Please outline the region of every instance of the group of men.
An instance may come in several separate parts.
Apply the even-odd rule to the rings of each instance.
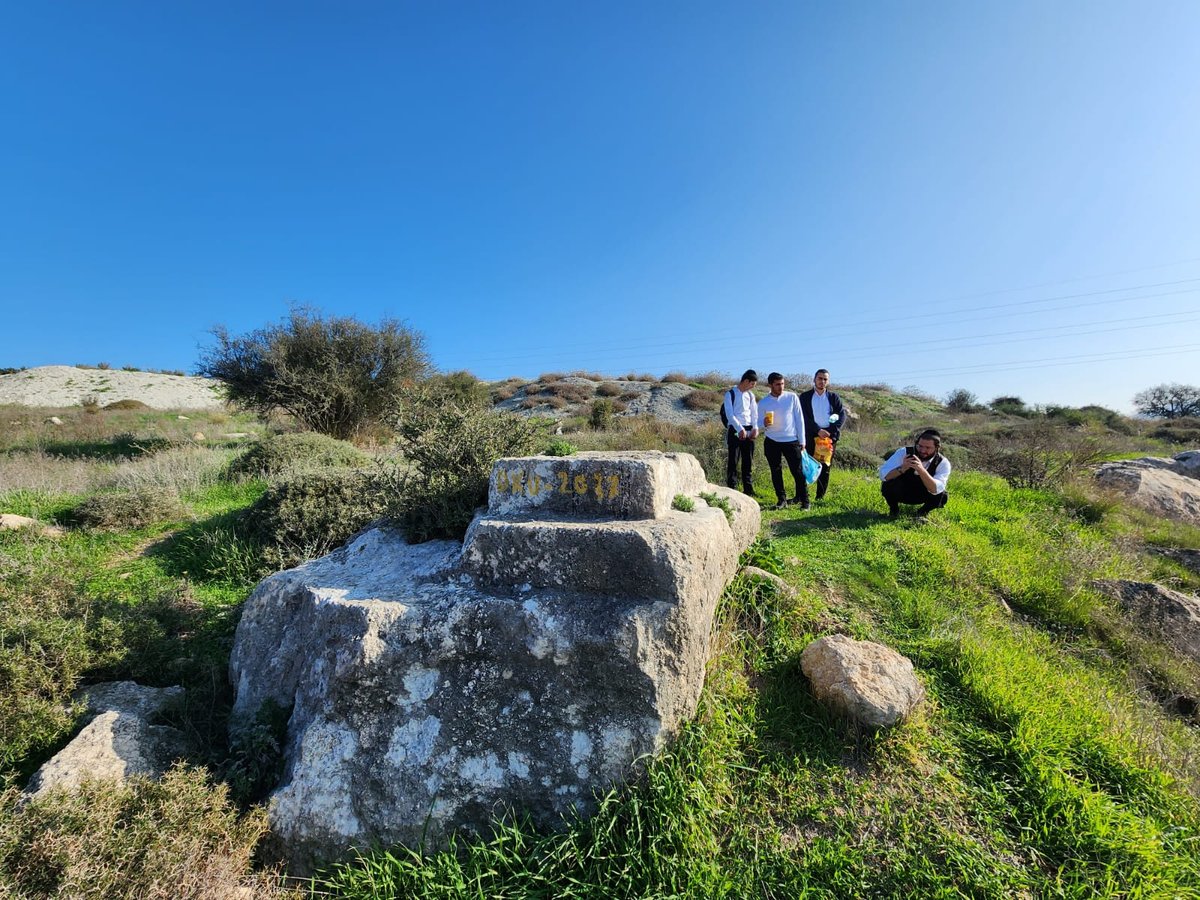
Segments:
[[[836,392],[829,390],[830,374],[824,367],[814,372],[812,388],[798,395],[787,389],[784,375],[772,371],[767,378],[769,393],[760,400],[753,392],[759,380],[755,370],[746,370],[738,384],[725,393],[722,416],[727,425],[727,486],[736,489],[739,472],[744,492],[753,497],[752,469],[755,441],[761,433],[776,498],[776,510],[794,504],[805,510],[811,509],[807,480],[803,472],[801,450],[818,461],[821,469],[816,481],[815,501],[821,501],[828,489],[833,450],[838,442],[845,416],[843,404]],[[934,429],[925,429],[911,447],[900,447],[879,468],[882,492],[890,517],[897,517],[900,504],[917,505],[920,516],[947,504],[946,484],[952,467],[940,451],[941,435]],[[795,496],[788,500],[783,475],[783,463],[785,459],[795,484]],[[818,439],[824,443],[828,454],[815,454]]]

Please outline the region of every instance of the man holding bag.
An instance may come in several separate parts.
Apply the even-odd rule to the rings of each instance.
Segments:
[[[822,469],[816,483],[816,500],[821,500],[827,491],[834,448],[840,436],[840,431],[844,416],[843,404],[838,395],[828,389],[830,379],[828,369],[820,368],[813,376],[813,388],[798,395],[804,420],[805,448],[808,454],[821,463]]]
[[[791,500],[805,510],[810,508],[807,485],[801,466],[801,454],[805,440],[805,427],[798,396],[793,392],[784,390],[785,384],[784,376],[776,371],[768,375],[769,394],[758,402],[758,420],[764,435],[764,454],[768,462],[777,499],[776,510],[788,506],[782,471],[782,460],[786,458],[796,486],[796,496]]]

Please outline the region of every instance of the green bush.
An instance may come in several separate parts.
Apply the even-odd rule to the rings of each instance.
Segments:
[[[274,877],[253,874],[253,854],[266,829],[266,816],[258,809],[242,817],[229,801],[225,787],[209,785],[204,770],[177,767],[158,782],[135,778],[125,785],[105,781],[89,782],[71,792],[55,792],[23,804],[14,789],[0,797],[0,895],[16,897],[68,897],[80,900],[116,900],[120,898],[217,897],[250,896],[260,897],[281,896]]]
[[[574,454],[579,450],[572,443],[560,438],[556,438],[550,442],[544,452],[545,455],[559,457],[569,456]]]
[[[684,396],[682,401],[685,407],[691,410],[718,411],[722,406],[726,392],[722,391],[695,390]]]
[[[274,483],[263,496],[244,512],[239,528],[264,547],[264,557],[275,566],[287,567],[328,553],[384,514],[386,503],[380,491],[376,473],[353,468],[331,468],[292,473]]]
[[[496,458],[531,455],[544,446],[545,424],[518,414],[446,403],[422,386],[407,393],[395,423],[406,461],[384,468],[380,492],[387,496],[387,511],[400,522],[410,543],[439,538],[462,538],[478,506],[486,503],[488,478]]]
[[[614,405],[612,401],[606,398],[600,398],[593,401],[591,405],[589,417],[589,423],[592,428],[596,430],[604,430],[608,427],[613,414]]]
[[[124,491],[115,491],[100,493],[89,498],[75,508],[71,517],[77,525],[87,528],[133,529],[145,527],[160,522],[182,519],[186,512],[176,492],[160,487],[145,487]]]
[[[227,470],[228,477],[237,480],[248,478],[271,478],[290,472],[334,467],[355,468],[366,466],[372,459],[348,442],[313,432],[272,436],[256,443],[231,462]]]
[[[135,399],[122,399],[106,405],[102,407],[102,411],[141,410],[146,410],[152,408],[143,402]]]
[[[839,443],[835,450],[833,461],[833,467],[845,469],[868,470],[877,470],[884,460],[856,448]]]
[[[393,320],[386,320],[372,327],[350,317],[324,317],[311,309],[294,309],[286,320],[235,338],[223,326],[213,330],[218,345],[205,353],[198,368],[199,374],[223,381],[231,402],[265,416],[276,410],[285,410],[312,430],[340,438],[349,438],[367,426],[389,417],[397,393],[414,380],[426,376],[431,368],[422,335]]]
[[[686,512],[693,512],[695,508],[695,503],[694,499],[682,494],[676,494],[672,502],[672,508],[679,511]]]

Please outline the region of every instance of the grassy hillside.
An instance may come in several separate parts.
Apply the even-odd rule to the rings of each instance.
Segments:
[[[608,797],[599,815],[556,834],[537,834],[516,821],[500,823],[495,838],[424,857],[400,850],[366,854],[297,889],[301,895],[372,897],[1200,896],[1200,727],[1195,714],[1200,667],[1146,637],[1089,584],[1093,578],[1131,577],[1200,592],[1200,577],[1147,550],[1155,545],[1200,548],[1200,529],[1157,523],[1070,479],[1039,488],[1020,487],[967,463],[951,478],[952,504],[925,523],[884,519],[876,479],[866,470],[835,469],[831,493],[813,512],[769,512],[752,560],[781,574],[797,593],[789,598],[737,578],[722,599],[701,711],[679,740],[632,785]],[[268,721],[254,743],[229,746],[224,731],[230,698],[224,672],[239,605],[265,568],[257,547],[241,538],[233,523],[268,488],[264,480],[227,478],[233,447],[193,437],[213,427],[164,414],[64,412],[65,426],[45,426],[39,413],[0,437],[0,509],[73,526],[58,540],[31,532],[0,532],[0,771],[14,788],[71,735],[70,692],[81,684],[117,678],[187,686],[188,701],[168,717],[195,739],[195,757],[159,786],[144,783],[20,806],[12,788],[0,799],[0,896],[203,896],[213,885],[244,886],[265,897],[283,890],[273,871],[253,854],[263,830],[259,802],[275,771],[278,733]],[[814,638],[835,631],[884,642],[911,657],[931,696],[918,718],[878,737],[860,733],[817,705],[799,668],[799,652]],[[956,417],[928,399],[866,388],[842,394],[860,414],[843,445],[875,458],[921,424],[939,424],[967,459],[991,432],[1021,426],[1025,419],[976,413]],[[689,449],[721,471],[720,429],[633,420],[598,431],[567,420],[562,438],[579,446]],[[80,507],[100,495],[149,488],[175,500],[134,524],[81,527]],[[1083,423],[1062,432],[1068,448],[1099,437],[1105,454],[1164,446],[1134,425],[1128,434]],[[759,492],[771,494],[762,454],[756,460]],[[228,431],[254,431],[256,423],[212,423]]]

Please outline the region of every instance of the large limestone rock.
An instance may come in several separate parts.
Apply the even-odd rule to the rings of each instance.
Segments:
[[[815,696],[849,718],[869,728],[878,729],[892,726],[908,716],[925,697],[924,688],[915,676],[911,661],[890,648],[872,642],[858,641],[844,635],[835,634],[823,637],[810,643],[801,654],[801,668],[810,681]]]
[[[1092,585],[1115,600],[1140,624],[1161,640],[1174,646],[1200,662],[1200,598],[1182,593],[1157,584],[1125,580],[1095,580]]]
[[[44,525],[32,518],[14,514],[5,513],[0,515],[0,531],[7,530],[17,530],[30,529],[46,537],[61,537],[65,532],[61,527]]]
[[[25,791],[34,796],[55,788],[73,788],[86,779],[109,779],[121,781],[135,774],[158,778],[187,750],[183,733],[171,727],[150,724],[151,720],[169,703],[181,697],[184,691],[181,687],[161,688],[145,687],[132,682],[115,682],[89,687],[80,694],[86,703],[85,726],[71,742],[37,771]]]
[[[715,603],[759,525],[758,505],[734,491],[706,484],[696,460],[682,454],[628,453],[500,460],[492,471],[488,512],[478,515],[463,544],[444,541],[411,546],[385,528],[366,532],[339,552],[264,580],[247,601],[230,664],[236,691],[235,721],[245,721],[268,699],[293,708],[286,750],[286,776],[269,803],[272,828],[296,869],[370,843],[432,844],[456,829],[481,830],[507,808],[552,827],[573,807],[587,813],[595,794],[625,779],[640,756],[658,750],[695,711],[701,689]],[[670,508],[675,493],[725,496],[736,513],[732,528],[723,512],[699,501],[691,514]]]
[[[1197,476],[1197,464],[1193,457],[1194,451],[1177,455],[1174,459],[1148,457],[1102,464],[1097,468],[1095,477],[1099,484],[1127,495],[1130,502],[1151,512],[1176,521],[1200,524],[1200,480]]]

